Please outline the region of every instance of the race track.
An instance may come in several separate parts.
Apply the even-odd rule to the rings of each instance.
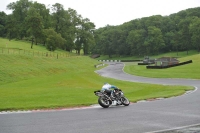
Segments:
[[[196,87],[195,91],[181,96],[165,99],[148,102],[141,102],[132,104],[127,107],[121,106],[104,109],[100,107],[92,107],[80,109],[74,109],[54,111],[29,112],[19,113],[6,113],[0,114],[0,133],[140,133],[160,131],[181,127],[192,125],[200,124],[200,90],[197,88],[200,88],[200,80],[172,79],[147,78],[130,75],[123,72],[124,64],[120,63],[111,63],[109,66],[97,71],[96,72],[102,76],[123,80],[135,82],[140,82],[157,84],[180,85],[187,85]]]

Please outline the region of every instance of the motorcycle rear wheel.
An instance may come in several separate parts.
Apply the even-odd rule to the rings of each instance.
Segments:
[[[104,108],[108,108],[110,105],[109,99],[108,101],[105,97],[99,97],[98,101],[99,105],[100,105]]]

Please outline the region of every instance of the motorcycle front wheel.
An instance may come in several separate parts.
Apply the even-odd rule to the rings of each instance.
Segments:
[[[104,108],[108,108],[110,106],[110,102],[107,98],[103,97],[99,97],[98,101],[99,105],[100,105]]]
[[[126,97],[121,97],[121,101],[124,106],[129,106],[130,102]]]

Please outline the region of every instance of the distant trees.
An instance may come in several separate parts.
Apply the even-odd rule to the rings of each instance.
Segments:
[[[162,34],[161,29],[158,28],[154,26],[149,26],[148,29],[148,34],[146,38],[145,39],[144,45],[146,49],[146,54],[149,55],[152,53],[157,54],[158,54],[159,50],[164,46],[164,42]]]
[[[60,33],[55,32],[55,30],[51,29],[46,29],[42,32],[44,32],[45,38],[46,39],[45,42],[47,42],[46,47],[48,50],[53,51],[57,48],[59,47],[63,47],[63,44],[64,46],[66,40],[63,38],[62,37]]]
[[[76,45],[75,45],[79,55],[80,53],[80,47],[84,48],[83,49],[84,54],[89,54],[89,52],[91,48],[95,43],[94,36],[94,32],[95,26],[92,22],[91,23],[87,17],[86,19],[82,19],[80,22],[80,24],[78,27],[77,25],[76,41]]]
[[[12,29],[16,28],[16,30],[9,30],[15,33],[9,33],[13,35],[11,36],[19,39],[21,39],[26,36],[26,24],[25,19],[27,16],[28,11],[32,3],[33,2],[31,2],[27,0],[21,0],[19,1],[13,2],[8,5],[7,8],[11,10],[13,10],[13,12],[11,16],[12,17],[11,20],[13,21],[9,23],[13,23],[15,24],[10,27]]]
[[[178,56],[178,51],[187,51],[194,49],[198,50],[200,53],[200,27],[200,7],[187,9],[167,16],[155,15],[138,19],[135,19],[117,26],[106,25],[106,26],[95,30],[95,24],[91,22],[88,18],[84,18],[73,9],[70,8],[65,10],[62,4],[56,3],[50,7],[47,7],[43,4],[26,0],[18,0],[20,1],[13,2],[7,5],[8,10],[12,10],[12,14],[7,15],[3,12],[0,12],[0,37],[6,37],[10,40],[14,38],[17,39],[25,39],[31,41],[31,48],[39,43],[45,46],[49,50],[54,50],[58,48],[68,51],[76,50],[78,55],[82,49],[85,55],[90,53],[107,54],[110,58],[113,55],[123,56],[124,55],[138,55],[136,56],[153,55],[165,52],[176,51]]]
[[[126,40],[129,45],[130,45],[131,50],[131,54],[134,55],[140,55],[141,53],[145,53],[144,45],[145,39],[145,33],[146,31],[142,29],[138,29],[140,30],[134,30],[130,31],[128,36]]]
[[[97,37],[96,41],[96,45],[94,49],[93,48],[93,53],[107,54],[111,57],[113,55],[141,55],[139,56],[148,55],[153,55],[165,52],[176,51],[178,56],[178,51],[187,51],[191,50],[196,49],[200,52],[200,39],[199,34],[200,28],[199,30],[200,24],[200,7],[196,7],[198,8],[193,8],[181,11],[177,13],[172,14],[168,16],[164,16],[156,15],[139,19],[132,20],[121,25],[117,26],[106,26],[95,31]],[[123,51],[125,52],[118,52]]]
[[[200,18],[196,17],[195,16],[192,20],[192,21],[189,26],[189,32],[191,35],[191,40],[193,45],[198,51],[199,53],[200,51]]]
[[[49,50],[54,50],[58,48],[69,51],[72,51],[73,49],[77,49],[79,54],[81,49],[83,49],[85,55],[86,54],[90,53],[90,49],[94,46],[95,42],[94,37],[94,32],[95,26],[88,18],[84,18],[76,12],[76,10],[71,9],[65,10],[62,4],[56,3],[49,8],[48,8],[43,4],[26,0],[18,0],[20,1],[13,2],[7,5],[7,9],[12,10],[12,14],[8,15],[3,12],[0,12],[0,36],[5,37],[7,36],[10,40],[14,38],[19,40],[25,39],[31,41],[31,48],[33,48],[33,45],[39,43],[45,46]],[[79,43],[80,47],[76,46],[77,42]]]
[[[27,16],[25,20],[27,29],[26,32],[27,32],[27,36],[28,34],[31,38],[32,43],[31,48],[33,48],[33,42],[35,39],[37,45],[37,43],[38,39],[42,36],[43,32],[42,33],[43,27],[42,18],[35,8],[30,8],[27,14]]]
[[[6,19],[7,17],[5,13],[4,12],[0,12],[0,36],[4,37],[6,33]]]

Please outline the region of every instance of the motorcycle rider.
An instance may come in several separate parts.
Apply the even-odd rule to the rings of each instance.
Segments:
[[[104,83],[104,85],[102,87],[101,91],[105,91],[111,98],[114,98],[113,93],[114,88],[115,89],[119,89],[119,88],[113,85],[111,85],[108,83]]]

